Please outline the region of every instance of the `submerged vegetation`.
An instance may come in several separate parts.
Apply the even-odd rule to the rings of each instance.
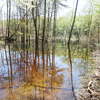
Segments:
[[[78,14],[78,12],[81,0],[75,0],[75,5],[73,5],[73,10],[67,13],[66,16],[58,16],[61,8],[68,9],[69,7],[66,0],[4,0],[5,5],[0,5],[0,62],[0,100],[100,100],[100,60],[99,62],[100,56],[100,0],[88,0],[88,6],[84,14]]]

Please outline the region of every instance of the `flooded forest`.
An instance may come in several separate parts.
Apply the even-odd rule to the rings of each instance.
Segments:
[[[0,100],[100,100],[100,0],[0,0]]]

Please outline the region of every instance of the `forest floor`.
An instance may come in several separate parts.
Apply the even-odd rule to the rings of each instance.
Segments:
[[[93,52],[92,57],[92,61],[94,62],[90,65],[88,66],[90,66],[88,78],[86,79],[85,78],[85,83],[84,90],[83,88],[80,94],[80,99],[78,100],[100,100],[100,49],[98,48],[97,50]],[[88,82],[87,80],[88,79]]]

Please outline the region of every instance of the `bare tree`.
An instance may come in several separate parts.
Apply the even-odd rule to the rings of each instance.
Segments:
[[[74,100],[77,100],[74,89],[73,76],[73,68],[72,63],[71,50],[71,45],[70,47],[71,43],[71,39],[74,26],[75,22],[76,16],[78,5],[78,0],[77,0],[74,14],[73,22],[72,23],[70,32],[68,40],[68,56],[70,65],[71,75],[72,89],[74,98],[76,99]]]

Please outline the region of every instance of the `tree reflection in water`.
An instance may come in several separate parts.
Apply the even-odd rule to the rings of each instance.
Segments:
[[[6,93],[4,97],[3,95],[2,98],[0,100],[58,100],[56,97],[56,92],[57,94],[60,90],[60,88],[63,83],[64,76],[63,75],[61,72],[65,71],[64,70],[63,68],[59,68],[54,65],[55,61],[53,57],[55,56],[53,55],[52,57],[49,50],[45,51],[45,52],[46,53],[41,55],[41,50],[40,52],[40,56],[36,58],[35,56],[34,58],[34,53],[33,53],[26,49],[25,50],[21,50],[17,51],[11,50],[12,48],[9,43],[9,45],[5,47],[5,51],[2,56],[4,56],[5,57],[1,58],[4,64],[6,72],[7,75],[6,76],[2,74],[2,83],[0,87],[2,89],[6,88],[5,89]],[[45,62],[43,64],[43,61]],[[41,59],[45,59],[43,60]],[[43,56],[45,57],[42,57]],[[51,60],[52,59],[54,60]]]
[[[70,66],[68,62],[67,52],[65,56],[62,55],[65,54],[65,49],[67,49],[63,47],[59,48],[58,47],[57,45],[56,48],[48,42],[44,47],[44,54],[42,54],[42,52],[41,48],[39,48],[38,55],[35,54],[34,49],[33,47],[29,48],[26,48],[26,45],[23,49],[21,45],[11,44],[4,46],[1,46],[0,55],[0,60],[2,61],[0,64],[0,100],[73,100],[72,84],[71,79],[72,79],[70,67]],[[86,64],[82,57],[78,58],[78,54],[82,56],[84,55],[82,50],[79,50],[81,51],[77,53],[77,50],[75,51],[74,45],[72,49],[75,52],[73,56],[72,55],[73,71],[73,79],[75,91],[76,94],[76,89],[78,90],[80,87],[80,79],[79,75],[86,71],[87,66],[85,66]],[[44,62],[44,67],[43,64],[43,60]],[[75,57],[76,59],[76,60],[74,59]]]

